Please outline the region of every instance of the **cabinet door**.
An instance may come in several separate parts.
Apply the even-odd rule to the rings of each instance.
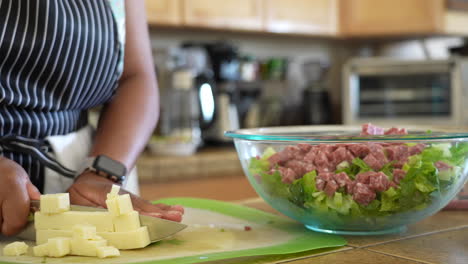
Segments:
[[[181,5],[180,0],[145,0],[147,15],[149,24],[175,25],[178,25],[182,23]]]
[[[232,29],[253,30],[262,30],[262,13],[263,9],[262,0],[183,0],[184,8],[184,21],[186,25],[191,26],[222,28]]]
[[[423,34],[432,33],[436,33],[442,30],[443,26],[444,8],[444,0],[347,0],[340,0],[341,25],[342,33],[349,36],[384,35]]]
[[[337,34],[337,19],[338,13],[337,0],[265,0],[266,10],[266,29],[271,32],[288,33],[322,34],[329,35]]]

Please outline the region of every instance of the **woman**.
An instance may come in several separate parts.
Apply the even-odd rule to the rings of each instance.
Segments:
[[[39,199],[40,192],[48,188],[47,192],[69,192],[71,203],[89,206],[105,206],[105,198],[115,179],[93,170],[80,169],[76,178],[67,180],[64,176],[50,177],[55,172],[70,176],[70,169],[78,169],[76,164],[71,168],[65,168],[54,160],[78,160],[73,155],[78,149],[65,147],[57,151],[66,142],[72,142],[71,146],[83,146],[89,143],[90,148],[84,152],[90,157],[104,156],[129,169],[134,167],[137,157],[144,147],[157,121],[158,95],[152,62],[143,0],[0,0],[0,145],[2,152],[0,159],[0,221],[1,233],[5,235],[15,235],[25,226],[31,199]],[[133,205],[140,212],[177,221],[181,220],[183,209],[177,206],[154,205],[132,194]],[[87,123],[87,110],[100,105],[104,105],[93,141]],[[62,181],[66,184],[54,185],[54,181]],[[63,190],[49,186],[62,186]]]

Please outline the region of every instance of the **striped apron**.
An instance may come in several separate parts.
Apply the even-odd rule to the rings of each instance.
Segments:
[[[47,155],[49,146],[45,140],[49,136],[69,134],[86,126],[88,121],[87,114],[88,109],[104,104],[109,101],[115,92],[122,71],[123,45],[118,23],[114,18],[115,14],[112,0],[0,0],[0,145],[3,156],[19,163],[28,173],[33,183],[42,191],[44,184],[44,165],[53,169],[51,155]],[[57,170],[63,170],[59,164],[55,164]]]

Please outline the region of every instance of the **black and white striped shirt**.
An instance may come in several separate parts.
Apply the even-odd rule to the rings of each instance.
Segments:
[[[15,135],[31,138],[42,139],[50,135],[63,135],[77,130],[87,124],[87,110],[91,108],[108,102],[115,91],[121,72],[119,65],[122,53],[116,23],[108,0],[0,0],[0,136]],[[3,155],[16,161],[24,167],[37,187],[43,189],[43,166],[31,156],[11,151],[4,151]]]

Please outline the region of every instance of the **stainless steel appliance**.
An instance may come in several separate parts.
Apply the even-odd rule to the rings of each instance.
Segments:
[[[446,60],[422,60],[418,61],[382,58],[354,59],[345,64],[343,82],[343,118],[345,124],[360,124],[366,122],[380,124],[447,125],[453,126],[468,125],[468,70],[468,60],[460,57]]]

